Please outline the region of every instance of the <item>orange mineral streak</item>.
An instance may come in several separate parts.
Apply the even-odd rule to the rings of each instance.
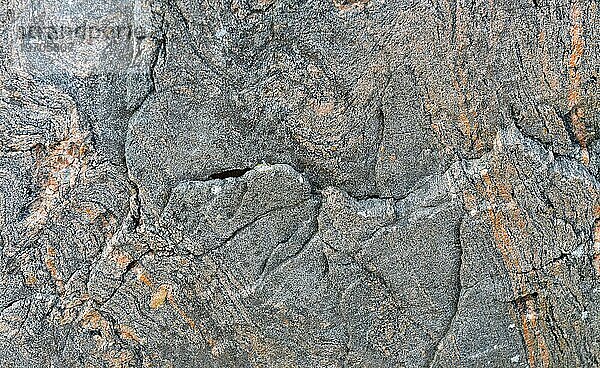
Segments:
[[[511,275],[522,271],[521,264],[521,255],[518,248],[514,244],[509,231],[510,225],[514,224],[512,230],[524,232],[525,228],[525,221],[511,193],[511,187],[507,184],[495,183],[486,171],[481,176],[484,184],[482,193],[488,202],[487,212],[491,223],[494,242],[501,254],[505,266]],[[529,366],[536,367],[536,351],[539,356],[543,367],[549,367],[549,352],[543,334],[539,332],[535,302],[532,298],[526,298],[521,313],[521,324],[528,357]],[[514,296],[528,295],[526,284],[523,278],[511,279]],[[501,209],[508,209],[508,217]]]
[[[61,196],[66,190],[75,186],[80,175],[84,173],[86,169],[86,156],[88,149],[86,142],[86,134],[79,129],[79,120],[75,107],[71,105],[70,125],[63,134],[63,139],[50,148],[50,153],[43,159],[39,163],[40,168],[45,174],[41,184],[41,190],[37,201],[34,205],[30,215],[26,218],[24,223],[32,236],[40,231],[50,218],[55,208],[60,202]]]
[[[524,333],[524,338],[527,351],[529,366],[531,367],[535,367],[536,358],[535,354],[536,348],[540,355],[542,367],[549,367],[549,352],[544,340],[543,336],[536,332],[538,329],[538,314],[536,310],[535,301],[531,298],[526,298],[522,304],[523,310],[521,317],[521,322]]]
[[[589,166],[589,154],[587,148],[587,134],[585,125],[582,120],[584,113],[583,109],[579,106],[581,98],[581,76],[579,68],[584,51],[585,42],[583,36],[583,32],[582,19],[583,15],[579,4],[576,2],[572,4],[571,13],[571,18],[572,24],[570,33],[571,37],[571,51],[568,63],[569,91],[568,94],[568,106],[571,112],[571,122],[574,130],[574,134],[582,150],[582,163]]]
[[[489,203],[487,211],[492,225],[492,230],[495,242],[502,255],[505,265],[510,273],[519,272],[521,268],[520,263],[520,255],[515,249],[513,245],[508,231],[506,225],[508,222],[503,212],[498,210],[501,204],[497,199],[501,199],[505,204],[508,198],[512,200],[505,187],[501,190],[493,183],[489,173],[485,172],[482,177],[485,187],[485,196]]]
[[[120,325],[118,328],[120,334],[122,338],[133,341],[138,343],[142,342],[140,338],[136,333],[134,329],[126,325]]]
[[[193,330],[196,326],[196,325],[195,321],[190,318],[176,302],[171,292],[170,291],[167,295],[167,299],[173,308],[188,324]]]
[[[166,284],[162,284],[156,289],[151,297],[149,304],[151,309],[157,309],[161,307],[165,304],[167,300],[174,310],[193,328],[195,328],[196,322],[190,318],[176,302],[173,296],[173,290],[171,286]]]
[[[81,323],[84,328],[91,330],[97,330],[101,331],[102,335],[106,337],[110,336],[110,324],[98,311],[94,309],[90,309],[84,313],[82,319]]]
[[[527,312],[526,314],[527,320],[530,324],[532,331],[539,331],[538,322],[538,314],[536,310],[536,306],[533,299],[527,299],[525,303],[526,308]],[[549,367],[550,364],[549,359],[549,351],[542,334],[535,333],[537,345],[537,349],[540,355],[542,367]]]
[[[133,353],[130,351],[120,351],[116,352],[111,350],[109,353],[104,353],[104,358],[107,363],[109,368],[127,368],[132,366],[133,357]]]
[[[107,364],[105,366],[113,368],[123,368],[132,366],[133,354],[130,350],[125,350],[115,349],[115,341],[113,337],[113,324],[103,317],[99,311],[93,308],[88,308],[82,315],[80,321],[82,327],[88,330],[94,330],[100,332],[95,338],[96,345],[100,352],[102,352],[100,356],[104,359]],[[121,338],[134,341],[140,344],[144,342],[131,327],[124,325],[116,325],[115,328]]]
[[[150,279],[148,272],[142,267],[138,264],[138,265],[134,266],[133,271],[136,276],[138,280],[148,287],[150,288],[154,288],[154,286],[151,280]]]
[[[192,328],[196,328],[196,322],[190,318],[176,302],[173,296],[173,289],[171,285],[163,284],[157,286],[152,282],[148,273],[139,263],[136,263],[132,269],[132,271],[140,282],[153,291],[149,303],[149,307],[156,310],[160,308],[168,301],[172,307]],[[120,269],[124,269],[135,259],[128,253],[119,249],[115,249],[112,253],[112,259]]]
[[[166,285],[160,285],[154,292],[149,303],[150,308],[154,309],[158,309],[159,308],[163,305],[167,298],[167,294],[168,296],[171,292],[171,290],[170,286]]]
[[[593,232],[593,261],[592,259],[593,266],[596,272],[596,275],[600,277],[600,218],[597,218],[594,223]]]
[[[91,223],[96,223],[100,224],[106,238],[106,239],[110,239],[115,235],[115,230],[118,226],[118,221],[116,217],[99,205],[90,203],[84,203],[80,205],[73,206],[73,211],[77,212],[81,214],[86,217],[87,221]]]
[[[529,367],[535,367],[535,345],[533,341],[532,334],[529,328],[527,319],[526,314],[521,314],[521,324],[523,332],[524,339],[526,347]]]
[[[453,82],[453,86],[458,95],[458,110],[459,114],[458,116],[459,128],[462,133],[467,139],[468,145],[473,145],[479,152],[483,147],[481,140],[479,139],[478,132],[479,127],[478,122],[473,118],[477,115],[474,110],[467,107],[467,96],[463,91],[467,86],[467,80],[464,71],[461,67],[457,67],[458,78],[454,78]]]
[[[127,268],[134,259],[129,253],[120,249],[113,249],[111,256],[112,260],[115,262],[119,269],[123,270]],[[146,270],[139,264],[135,264],[132,270],[136,276],[138,280],[148,287],[153,288],[153,284],[150,279]]]
[[[44,263],[45,263],[47,269],[55,283],[57,290],[59,294],[64,294],[64,282],[56,266],[56,259],[57,251],[52,247],[48,247],[47,250],[45,259]]]
[[[484,148],[478,133],[478,122],[473,118],[477,115],[475,109],[469,107],[469,101],[473,97],[469,91],[467,91],[468,85],[467,74],[462,66],[464,62],[464,56],[463,52],[467,47],[469,43],[468,28],[469,19],[468,14],[462,7],[457,5],[455,17],[456,17],[455,25],[456,51],[456,58],[451,68],[453,86],[457,94],[458,116],[459,129],[467,139],[466,143],[468,147],[473,147],[479,151]]]
[[[130,255],[126,253],[116,253],[114,257],[115,261],[119,268],[125,268],[131,263],[132,259]]]
[[[25,278],[25,284],[29,286],[32,286],[36,284],[37,282],[37,278],[34,276],[36,275],[28,274]]]

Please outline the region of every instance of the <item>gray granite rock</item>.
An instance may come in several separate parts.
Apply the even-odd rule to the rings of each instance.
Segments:
[[[0,6],[0,144],[0,367],[600,367],[600,81],[600,12],[597,0],[558,1],[258,0],[117,0],[101,1],[10,0]]]

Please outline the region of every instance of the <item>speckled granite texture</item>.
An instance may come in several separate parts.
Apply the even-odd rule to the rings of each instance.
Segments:
[[[0,367],[357,367],[600,367],[600,153],[600,4],[593,0],[0,0],[0,337]]]

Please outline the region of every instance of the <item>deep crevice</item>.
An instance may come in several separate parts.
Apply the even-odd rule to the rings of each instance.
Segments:
[[[245,168],[241,169],[235,169],[227,170],[225,171],[212,174],[208,177],[210,181],[211,180],[218,179],[222,180],[230,178],[238,178],[243,176],[243,175],[251,170],[250,168]]]

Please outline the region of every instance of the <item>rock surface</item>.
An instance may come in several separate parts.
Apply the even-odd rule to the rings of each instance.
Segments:
[[[0,367],[600,367],[600,181],[600,5],[597,0],[549,1],[481,0],[238,0],[216,1],[180,0],[0,0],[0,113]]]

